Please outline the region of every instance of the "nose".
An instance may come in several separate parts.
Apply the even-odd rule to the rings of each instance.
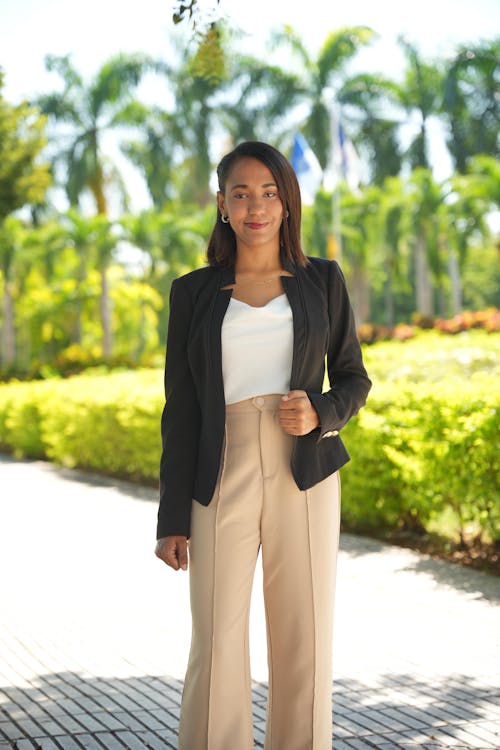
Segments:
[[[248,212],[252,214],[259,213],[264,209],[264,203],[263,198],[259,196],[256,196],[251,198],[248,204]]]

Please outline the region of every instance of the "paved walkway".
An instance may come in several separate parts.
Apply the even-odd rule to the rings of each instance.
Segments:
[[[182,681],[189,645],[188,575],[171,571],[153,556],[156,504],[155,491],[54,467],[43,462],[21,462],[0,456],[0,750],[53,750],[174,748]],[[334,749],[469,748],[500,748],[500,579],[371,540],[345,534],[341,537],[334,644]],[[251,615],[251,639],[256,749],[263,746],[266,691],[265,639],[260,576],[258,569]]]

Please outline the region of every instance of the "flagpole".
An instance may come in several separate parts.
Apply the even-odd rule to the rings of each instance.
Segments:
[[[328,256],[341,263],[342,257],[341,208],[340,201],[341,176],[340,171],[341,156],[339,138],[339,116],[336,102],[334,97],[332,97],[331,114],[331,135],[332,143],[331,150],[333,187],[332,188],[332,220],[331,235],[328,248]]]

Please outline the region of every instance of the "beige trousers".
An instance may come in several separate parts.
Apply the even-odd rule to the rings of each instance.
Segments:
[[[283,431],[276,419],[280,396],[272,394],[243,401],[227,406],[225,446],[215,493],[208,507],[193,502],[190,548],[190,588],[193,631],[180,715],[179,750],[253,750],[252,708],[249,648],[249,611],[253,578],[258,552],[262,545],[263,580],[268,643],[269,687],[265,750],[331,750],[332,736],[331,703],[333,612],[340,515],[340,492],[338,472],[306,491],[298,490],[289,468],[293,439]]]

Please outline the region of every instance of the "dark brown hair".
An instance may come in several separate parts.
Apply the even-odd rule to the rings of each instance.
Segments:
[[[257,159],[269,168],[277,185],[284,216],[280,231],[280,244],[283,255],[290,261],[301,266],[307,265],[307,259],[303,252],[300,239],[301,225],[301,202],[299,185],[293,168],[283,154],[269,144],[258,141],[247,141],[240,144],[222,158],[217,168],[219,191],[225,194],[227,180],[232,169],[240,159],[249,157]],[[234,265],[236,253],[236,237],[229,223],[222,223],[220,212],[217,210],[217,218],[209,240],[207,251],[207,260],[210,265],[227,268]]]

